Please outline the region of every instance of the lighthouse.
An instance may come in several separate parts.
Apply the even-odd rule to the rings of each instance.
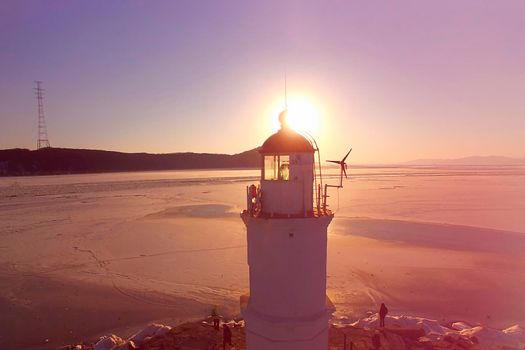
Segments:
[[[321,201],[322,180],[316,174],[315,154],[318,150],[314,142],[286,126],[286,110],[279,115],[280,130],[268,138],[259,149],[261,173],[260,184],[247,187],[247,209],[240,214],[247,230],[247,255],[250,285],[249,294],[240,303],[246,327],[247,350],[326,350],[328,346],[329,317],[332,311],[326,293],[327,229],[334,215],[326,208],[326,195]]]

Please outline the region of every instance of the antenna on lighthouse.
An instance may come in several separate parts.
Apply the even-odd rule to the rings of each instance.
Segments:
[[[50,144],[47,133],[47,129],[45,121],[43,104],[43,100],[44,90],[41,86],[42,86],[42,81],[35,81],[36,84],[35,93],[37,97],[38,111],[38,130],[37,145],[37,149],[46,148],[50,148]]]
[[[287,101],[287,75],[285,70],[284,85],[284,89],[285,105],[285,110],[289,109],[288,108]]]

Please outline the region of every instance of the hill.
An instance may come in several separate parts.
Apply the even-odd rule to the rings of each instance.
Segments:
[[[137,171],[164,170],[204,169],[255,168],[259,166],[260,159],[256,148],[242,153],[231,155],[225,154],[193,153],[189,152],[183,153],[156,154],[140,153],[128,153],[99,150],[56,148],[44,148],[39,150],[17,149],[0,150],[0,176],[37,175],[108,172]]]

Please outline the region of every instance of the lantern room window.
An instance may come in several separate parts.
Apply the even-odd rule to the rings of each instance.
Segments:
[[[264,157],[264,180],[284,180],[286,181],[290,179],[290,155],[268,155]]]

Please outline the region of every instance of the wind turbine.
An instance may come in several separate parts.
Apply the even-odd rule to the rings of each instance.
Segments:
[[[342,159],[343,160],[337,161],[331,160],[327,160],[327,162],[335,163],[340,165],[340,180],[339,185],[329,185],[327,186],[341,188],[343,187],[342,183],[343,175],[344,173],[345,178],[349,178],[348,177],[346,172],[347,166],[346,160],[352,150],[352,147],[348,152]]]

